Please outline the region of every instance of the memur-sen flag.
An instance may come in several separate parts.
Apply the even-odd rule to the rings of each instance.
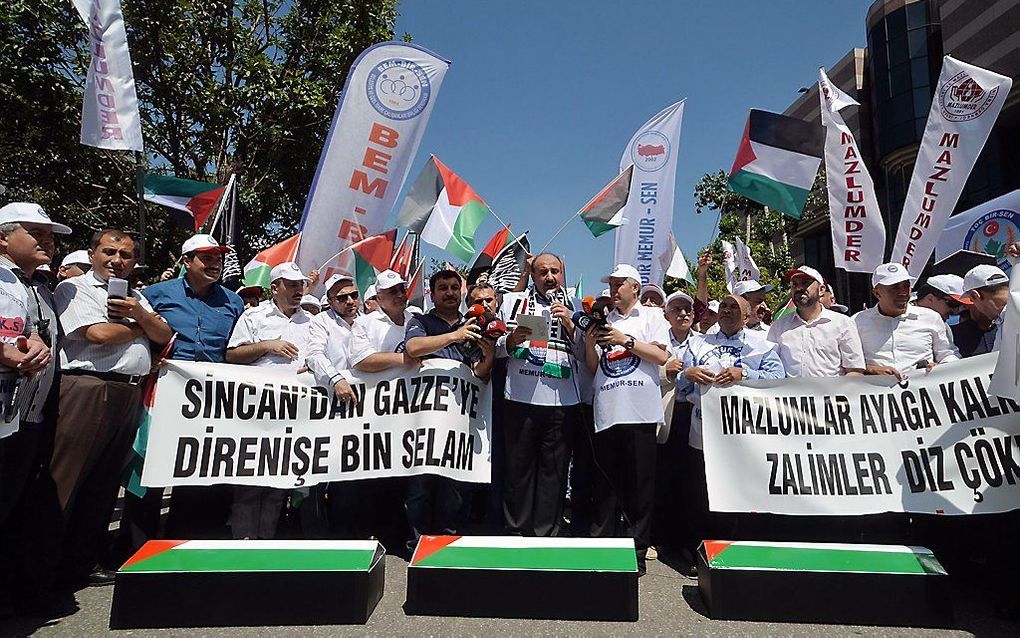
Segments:
[[[839,111],[843,108],[860,104],[831,83],[823,68],[819,68],[819,89],[821,120],[825,133],[824,153],[831,232],[835,266],[850,272],[871,272],[884,261],[885,247],[885,228],[871,176],[863,160],[857,141]]]
[[[727,183],[730,190],[794,218],[800,217],[821,161],[823,148],[821,129],[817,124],[770,112],[752,109]]]
[[[397,224],[417,233],[421,240],[448,251],[466,262],[470,261],[475,252],[474,235],[481,222],[489,211],[488,206],[466,182],[454,173],[433,155],[411,187],[398,216]]]
[[[271,269],[278,264],[294,260],[302,233],[298,233],[291,237],[258,253],[244,268],[244,285],[249,286],[260,286],[265,289],[269,288],[271,283],[269,280]]]
[[[510,233],[510,227],[506,227],[496,232],[479,254],[470,268],[467,278],[467,282],[469,286],[474,285],[482,274],[490,271],[496,256],[506,245],[509,239]]]
[[[355,280],[360,292],[364,294],[368,287],[374,283],[377,273],[388,269],[393,259],[397,230],[393,228],[383,233],[366,238],[350,246],[350,250],[355,254]]]
[[[207,182],[146,173],[144,177],[144,200],[150,202],[165,206],[181,213],[173,216],[175,222],[179,225],[192,228],[197,232],[202,226],[214,209],[227,187]]]
[[[608,184],[599,191],[578,213],[594,236],[598,237],[620,226],[625,222],[622,212],[628,201],[634,166],[630,165]]]
[[[409,277],[415,245],[416,237],[407,232],[402,240],[399,246],[394,250],[392,260],[390,264],[390,269],[398,273],[405,279]]]
[[[890,261],[902,263],[911,275],[918,276],[924,268],[937,243],[1008,95],[1012,84],[1011,78],[944,56],[942,69],[908,188]]]

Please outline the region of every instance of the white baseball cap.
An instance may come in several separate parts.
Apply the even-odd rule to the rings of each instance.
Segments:
[[[744,280],[736,283],[733,290],[733,294],[741,296],[757,292],[770,292],[775,288],[771,285],[761,285],[757,280]]]
[[[1009,283],[1009,278],[1004,271],[994,265],[983,264],[974,267],[966,273],[963,282],[963,290],[966,292],[989,286],[994,286]]]
[[[789,282],[795,274],[801,274],[807,275],[816,281],[821,285],[825,286],[825,281],[821,274],[814,268],[805,265],[787,271],[784,277],[784,281]]]
[[[386,270],[378,274],[375,286],[377,290],[385,290],[399,285],[403,285],[407,282],[397,272],[390,270]]]
[[[354,282],[353,276],[347,273],[339,272],[330,276],[325,285],[324,289],[327,291],[331,290],[336,285],[344,281]]]
[[[651,292],[658,293],[665,302],[666,295],[663,289],[659,286],[655,284],[645,284],[642,288],[641,295],[643,298],[647,292]]]
[[[905,281],[909,281],[912,283],[916,281],[916,277],[911,276],[905,267],[901,263],[890,262],[878,266],[873,273],[872,282],[873,286],[885,285],[887,286],[896,284]]]
[[[181,255],[185,255],[194,252],[219,252],[222,254],[232,251],[229,247],[221,245],[212,235],[206,234],[196,234],[184,242],[181,249]]]
[[[367,288],[364,296],[366,301],[377,297],[377,292],[376,285],[372,284]]]
[[[972,300],[964,296],[964,281],[962,277],[954,274],[942,274],[929,277],[924,284],[930,286],[944,293],[955,301],[968,305],[973,304]]]
[[[40,272],[51,273],[52,271],[49,265],[47,264],[42,264],[38,266],[37,266],[35,270]]]
[[[74,265],[79,265],[91,267],[91,262],[87,250],[76,250],[65,256],[60,265],[62,268]]]
[[[13,223],[33,223],[50,226],[53,232],[57,234],[71,234],[71,228],[65,225],[53,222],[41,206],[35,203],[21,202],[13,202],[0,208],[0,224]]]
[[[693,305],[694,302],[692,297],[685,292],[681,291],[677,291],[672,293],[666,298],[665,302],[664,307],[668,310],[672,302],[679,300],[686,300],[689,304]]]
[[[610,283],[611,278],[625,278],[630,279],[641,285],[641,278],[636,268],[628,264],[618,264],[610,274],[601,278],[600,281],[604,283]]]
[[[297,264],[294,262],[284,262],[272,268],[270,275],[270,282],[274,282],[281,278],[291,281],[304,281],[310,283],[311,279],[304,275]]]
[[[720,305],[718,300],[710,300],[707,305],[707,309],[710,311],[718,314]]]
[[[327,296],[325,293],[319,298],[318,302],[321,308],[325,309],[329,306],[329,302],[328,301]]]
[[[611,296],[611,290],[608,288],[604,289],[603,289],[599,296],[606,297]]]
[[[305,294],[301,299],[299,305],[308,305],[317,307],[321,307],[320,300],[315,296]]]

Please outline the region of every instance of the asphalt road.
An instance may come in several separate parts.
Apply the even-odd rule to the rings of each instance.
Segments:
[[[405,595],[406,562],[399,558],[387,556],[385,595],[365,626],[323,626],[111,631],[107,628],[113,587],[84,589],[76,595],[81,610],[71,616],[50,624],[38,619],[17,619],[0,622],[0,636],[69,636],[80,637],[113,634],[127,636],[484,636],[511,635],[546,636],[657,636],[661,635],[766,636],[912,636],[1020,636],[1020,623],[1007,623],[994,617],[990,605],[968,586],[958,586],[955,597],[957,629],[949,630],[719,621],[707,618],[697,592],[697,580],[685,578],[662,563],[652,562],[647,575],[640,580],[640,620],[635,623],[486,619],[406,616],[402,609]],[[810,604],[811,592],[790,592]]]

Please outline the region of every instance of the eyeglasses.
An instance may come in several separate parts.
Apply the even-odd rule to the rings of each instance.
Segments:
[[[334,300],[342,303],[351,300],[357,300],[359,297],[359,291],[353,291],[345,294],[337,294],[334,298]]]

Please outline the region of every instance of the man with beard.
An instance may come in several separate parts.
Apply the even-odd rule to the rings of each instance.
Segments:
[[[198,234],[185,241],[181,249],[184,276],[154,284],[145,290],[144,296],[177,335],[167,360],[221,363],[225,361],[227,344],[236,323],[244,310],[242,298],[220,284],[224,256],[231,249],[220,244],[210,234]],[[183,486],[173,489],[166,527],[166,537],[196,539],[229,537],[226,526],[232,497],[231,488],[225,484],[205,487]],[[147,540],[157,536],[163,489],[155,488],[147,491],[142,500],[128,493],[125,497],[125,516],[118,534],[121,547],[129,555]]]
[[[270,273],[271,298],[269,302],[244,311],[234,328],[229,340],[226,359],[230,363],[251,365],[296,373],[305,363],[312,317],[299,306],[309,281],[295,262],[284,262],[274,267]],[[255,486],[234,486],[229,523],[233,539],[274,539],[282,508],[289,490]]]
[[[480,380],[488,381],[494,357],[494,342],[482,336],[476,318],[465,321],[460,312],[462,299],[460,274],[453,270],[439,270],[430,277],[429,284],[434,307],[427,313],[412,317],[407,323],[405,333],[407,354],[419,360],[437,358],[454,360],[469,366]],[[464,485],[445,477],[433,475],[417,475],[409,478],[405,508],[415,544],[422,534],[457,534],[462,528],[466,511],[467,493]]]
[[[68,586],[113,584],[114,573],[98,564],[118,493],[121,472],[137,431],[142,408],[142,382],[152,366],[150,344],[161,350],[170,340],[174,332],[138,291],[129,289],[125,297],[110,296],[107,289],[111,278],[128,279],[138,258],[137,245],[127,233],[109,228],[95,233],[90,242],[91,271],[63,281],[56,288],[54,296],[65,337],[60,355],[61,367],[59,410],[51,468],[64,512],[65,529],[61,576]]]
[[[937,364],[959,359],[959,353],[954,345],[947,325],[935,311],[909,304],[913,278],[901,264],[887,263],[877,267],[872,277],[873,293],[879,303],[853,316],[863,348],[867,374],[891,375],[900,380],[911,370],[930,368]]]
[[[507,400],[504,436],[507,458],[506,484],[504,494],[504,510],[509,533],[531,536],[555,536],[559,532],[565,495],[570,452],[569,436],[580,417],[574,326],[564,287],[562,260],[555,255],[543,252],[535,257],[530,264],[531,287],[524,291],[505,294],[499,316],[512,331],[497,342],[497,356],[509,356],[505,396]],[[531,330],[518,324],[518,317],[540,317],[547,325],[548,339],[531,341]]]
[[[846,316],[825,308],[821,301],[821,294],[826,285],[823,276],[816,270],[806,265],[787,271],[785,278],[789,283],[791,298],[797,310],[782,317],[772,325],[768,333],[768,340],[776,344],[787,375],[791,377],[834,377],[846,374],[860,374],[864,372],[865,364],[861,341],[853,320]]]
[[[1001,341],[1002,323],[1005,313],[1005,308],[1009,298],[1009,277],[998,267],[986,264],[976,266],[966,273],[962,287],[972,304],[970,312],[990,323],[989,329],[983,332],[980,340],[972,355],[998,351]]]

